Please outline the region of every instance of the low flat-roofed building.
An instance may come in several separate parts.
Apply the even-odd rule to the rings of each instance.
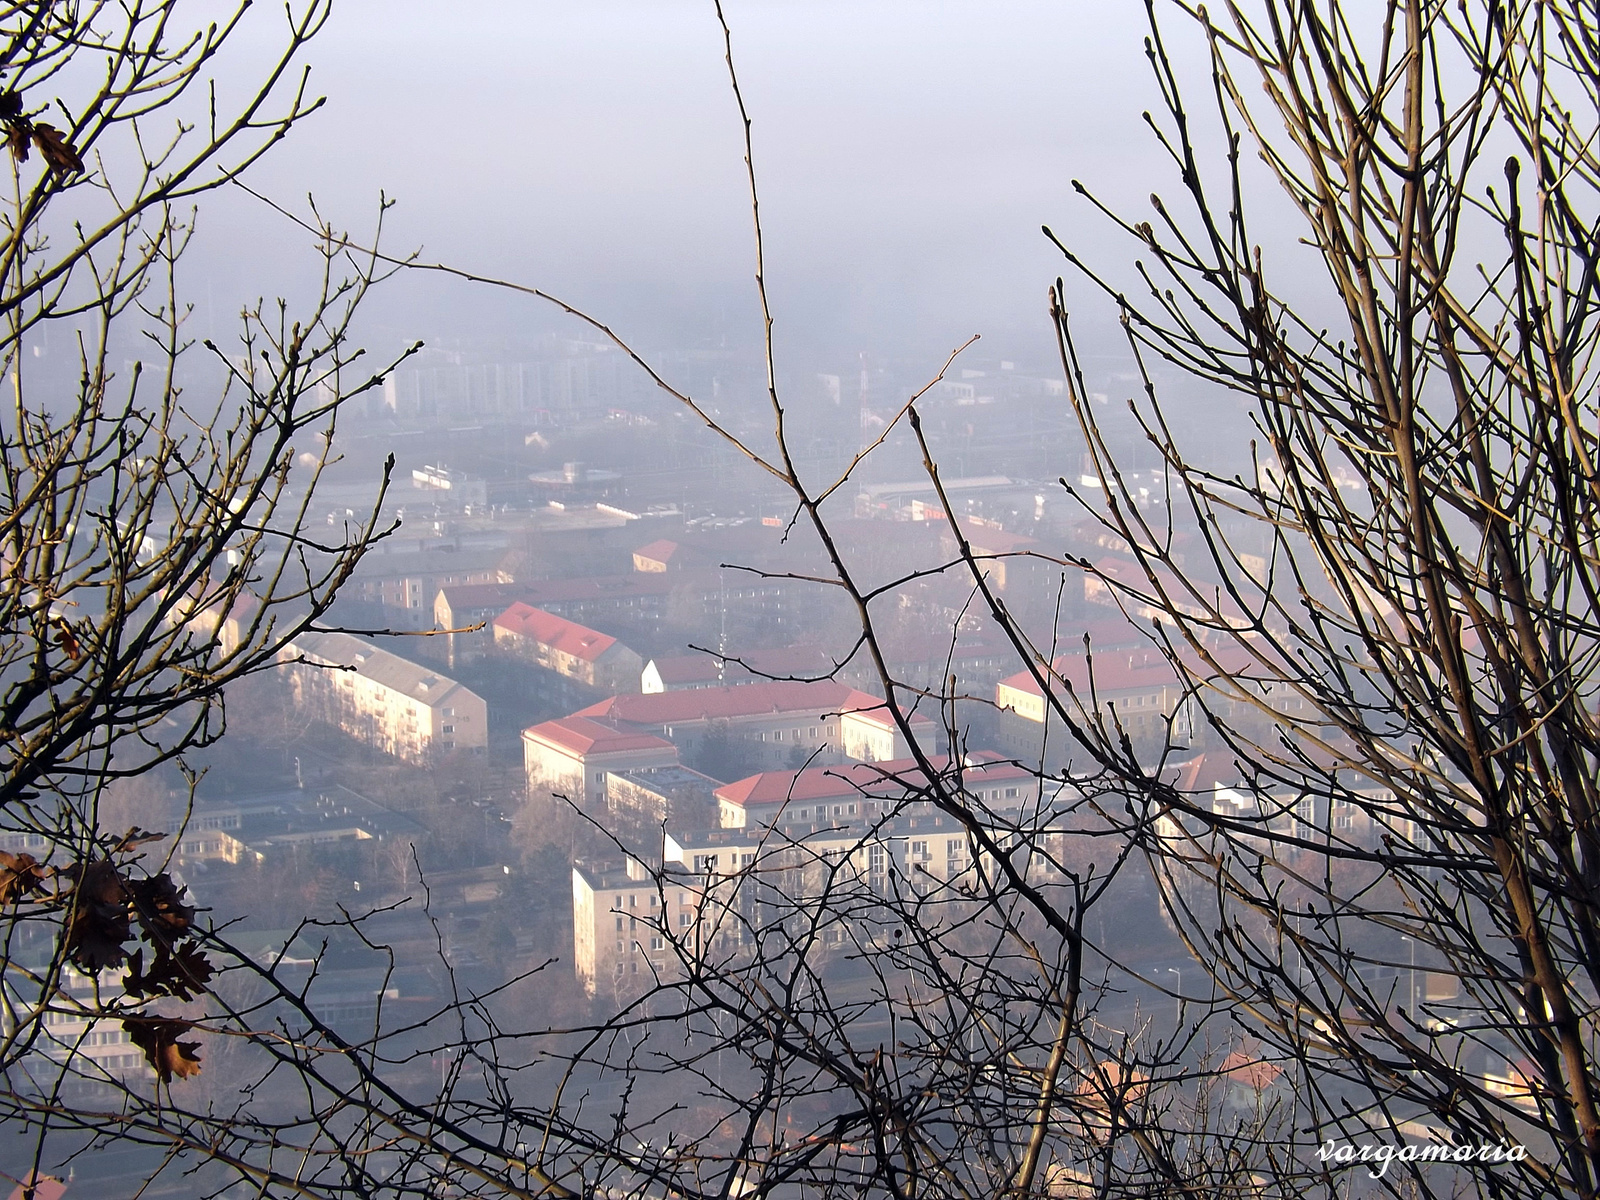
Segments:
[[[488,745],[487,703],[474,692],[433,669],[395,655],[371,641],[345,633],[307,632],[296,637],[279,655],[280,666],[291,678],[296,705],[317,719],[334,726],[371,747],[411,762],[423,762],[437,752],[461,749],[482,750]]]
[[[525,771],[529,791],[563,795],[588,810],[606,801],[607,772],[678,765],[678,750],[672,742],[651,733],[594,720],[580,714],[542,723],[522,731]]]
[[[714,793],[722,784],[718,781],[686,767],[674,765],[607,772],[606,786],[607,806],[612,810],[626,810],[638,812],[656,821],[669,821],[677,826],[696,827],[714,823],[717,806]]]
[[[407,839],[415,844],[427,836],[421,824],[341,785],[330,785],[312,789],[293,789],[234,800],[214,800],[201,796],[197,797],[178,844],[178,862],[265,862],[297,844],[325,844],[349,841],[378,842]]]

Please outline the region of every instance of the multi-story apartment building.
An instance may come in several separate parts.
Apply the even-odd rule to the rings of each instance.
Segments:
[[[573,868],[575,972],[591,995],[609,985],[623,992],[679,977],[684,965],[699,960],[728,960],[756,952],[783,954],[800,944],[814,954],[828,955],[846,947],[891,946],[905,931],[895,897],[941,895],[946,903],[964,904],[963,880],[984,860],[968,830],[953,816],[915,805],[881,821],[849,827],[792,820],[765,827],[707,829],[665,834],[660,870],[652,871],[636,860],[602,869],[581,862]],[[1049,879],[1049,839],[1066,833],[1045,831],[1022,859],[1033,878]],[[1001,829],[994,834],[1003,846],[1017,835]]]
[[[606,801],[608,772],[678,765],[678,749],[671,741],[646,731],[591,720],[581,714],[542,723],[522,731],[525,773],[530,794],[559,794],[590,810]]]
[[[506,553],[503,549],[459,549],[447,545],[421,550],[368,554],[361,559],[349,589],[349,597],[381,604],[397,628],[428,628],[429,607],[442,588],[463,585],[503,584],[512,582],[512,576],[500,565]]]
[[[878,820],[903,806],[927,785],[927,778],[916,759],[904,759],[868,764],[852,764],[760,773],[716,789],[720,825],[727,828],[757,828],[782,823],[810,823],[820,826],[856,826]],[[995,754],[979,752],[968,755],[960,769],[960,789],[981,809],[996,813],[1017,810],[1039,796],[1039,785],[1034,773]],[[949,760],[938,756],[930,764],[942,775],[949,771]],[[953,771],[946,778],[954,783]]]
[[[572,871],[574,926],[574,972],[587,993],[594,995],[602,986],[632,989],[657,979],[675,977],[680,961],[679,948],[687,941],[692,948],[698,935],[701,895],[697,882],[681,874],[662,873],[660,880],[635,859],[619,864],[575,864]]]
[[[508,583],[457,584],[442,588],[436,593],[433,603],[434,628],[443,632],[422,640],[423,650],[453,666],[458,662],[475,660],[490,652],[494,646],[493,620],[522,597],[520,585]]]
[[[60,1084],[67,1088],[115,1084],[135,1078],[155,1075],[142,1050],[134,1044],[120,1019],[96,1019],[100,995],[120,995],[126,967],[108,968],[92,978],[67,965],[46,1004],[25,979],[25,973],[17,970],[8,983],[6,1002],[0,1015],[0,1030],[7,1036],[37,1020],[38,1036],[31,1041],[31,1057],[37,1066],[28,1072],[34,1085],[48,1091],[56,1085],[56,1077],[39,1068],[50,1064],[61,1075]]]
[[[486,702],[469,689],[431,669],[395,655],[368,640],[343,633],[305,632],[294,639],[279,655],[280,668],[291,678],[297,706],[312,716],[381,751],[412,762],[421,762],[438,752],[460,749],[481,750],[487,746],[488,724]]]
[[[639,688],[643,664],[639,655],[615,638],[519,601],[512,604],[492,621],[495,649],[550,672],[593,693],[637,692]]]

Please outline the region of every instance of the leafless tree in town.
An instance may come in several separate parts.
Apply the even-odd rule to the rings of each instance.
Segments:
[[[1086,1194],[1342,1194],[1351,1186],[1404,1194],[1596,1194],[1594,727],[1594,398],[1584,381],[1593,349],[1596,27],[1591,11],[1563,4],[1321,6],[1269,1],[1186,13],[1210,48],[1210,102],[1196,115],[1153,12],[1148,54],[1165,106],[1149,123],[1173,161],[1179,188],[1142,221],[1099,209],[1144,255],[1131,282],[1061,242],[1073,269],[1118,307],[1136,360],[1246,399],[1258,432],[1251,470],[1214,470],[1186,455],[1153,379],[1130,410],[1161,468],[1153,505],[1138,492],[1087,393],[1061,285],[1051,295],[1071,397],[1088,449],[1086,508],[1126,554],[1126,569],[1103,566],[1070,547],[1050,559],[1147,628],[1182,691],[1153,750],[1094,683],[1061,664],[1071,629],[1024,627],[953,520],[970,585],[1031,670],[1073,774],[1040,773],[1050,827],[1008,828],[922,747],[910,801],[953,820],[971,841],[978,887],[851,891],[837,860],[820,858],[821,891],[742,880],[751,903],[712,905],[753,949],[719,962],[698,941],[672,994],[713,1022],[712,1048],[742,1052],[741,1085],[718,1093],[738,1126],[742,1179],[911,1195],[1086,1188]],[[1194,959],[1176,989],[1188,1038],[1109,1037],[1097,1021],[1085,961],[1118,957],[1084,933],[1102,880],[1143,867]],[[794,492],[797,518],[826,545],[834,570],[819,583],[847,593],[905,735],[916,690],[898,687],[878,646],[876,610],[896,585],[865,585],[831,539],[826,499],[847,481],[809,485],[787,453],[785,408],[772,385],[773,443],[741,448]],[[1229,1127],[1203,1097],[1209,1013],[1241,1026],[1292,1087],[1276,1112]],[[807,965],[824,929],[856,908],[878,972],[859,1008]],[[1033,873],[1055,823],[1078,812],[1112,870]],[[1307,251],[1258,247],[1250,220],[1275,182],[1300,218]],[[644,1075],[641,1031],[665,1011],[658,991],[614,1028],[632,1079]],[[850,1037],[850,1012],[892,1011],[897,1029],[870,1050]],[[1233,787],[1186,788],[1177,765],[1203,749]],[[796,871],[807,849],[773,835],[773,872]],[[725,1068],[685,1043],[683,1054],[715,1092]],[[940,475],[912,397],[901,413]],[[1337,1155],[1388,1145],[1382,1170]],[[987,1159],[967,1141],[966,1119],[996,1140]],[[1294,304],[1279,299],[1273,277],[1294,277]],[[786,1138],[808,1101],[819,1115]]]

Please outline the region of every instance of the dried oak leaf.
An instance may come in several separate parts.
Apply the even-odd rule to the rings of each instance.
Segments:
[[[25,121],[8,122],[7,145],[15,160],[19,163],[26,163],[29,157],[31,140],[31,130]]]
[[[137,1001],[168,994],[188,1001],[204,989],[205,985],[214,975],[214,968],[203,952],[190,944],[171,950],[158,943],[149,973],[143,970],[144,951],[141,947],[128,956],[128,970],[124,980],[124,990]]]
[[[124,853],[144,844],[161,841],[167,836],[164,832],[147,831],[135,825],[124,835],[112,852],[117,853]]]
[[[73,662],[79,661],[83,656],[82,646],[70,624],[66,619],[60,616],[53,616],[52,621],[56,628],[55,638],[57,643],[66,654],[69,660]]]
[[[0,91],[0,121],[14,121],[22,115],[23,105],[21,94],[13,88],[8,88]]]
[[[48,123],[35,123],[33,127],[33,142],[51,168],[61,174],[80,173],[84,171],[84,165],[77,151],[62,132]]]
[[[125,958],[123,946],[131,937],[128,893],[116,866],[108,858],[74,864],[60,873],[73,883],[70,914],[64,934],[65,946],[73,964],[90,973],[121,964]]]
[[[48,870],[40,865],[32,856],[25,853],[16,855],[0,850],[0,905],[8,905],[39,889],[48,874]]]
[[[196,1028],[193,1022],[175,1018],[153,1017],[128,1017],[122,1023],[130,1040],[142,1050],[162,1083],[170,1083],[173,1077],[187,1078],[200,1073],[199,1042],[182,1042],[177,1039]]]
[[[185,903],[182,896],[187,891],[176,886],[168,874],[162,873],[148,878],[127,881],[126,888],[130,895],[140,923],[148,939],[157,943],[168,942],[188,936],[192,931],[192,924],[196,909]]]

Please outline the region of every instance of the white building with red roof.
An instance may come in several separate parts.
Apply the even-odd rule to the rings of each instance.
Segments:
[[[655,734],[574,715],[527,728],[522,735],[525,771],[530,793],[559,794],[588,809],[606,801],[607,772],[678,765],[678,752],[673,743]]]
[[[685,754],[693,754],[708,735],[719,732],[744,744],[775,767],[787,765],[797,749],[825,763],[851,758],[863,761],[883,761],[910,757],[910,747],[883,699],[831,680],[813,681],[767,681],[740,686],[617,696],[582,710],[576,715],[656,734],[672,740]],[[911,714],[910,724],[920,743],[932,751],[938,730],[936,723],[921,714]]]
[[[519,601],[514,603],[492,621],[496,649],[582,685],[613,694],[638,690],[642,667],[642,657],[614,637]]]
[[[715,791],[721,827],[746,828],[809,823],[819,827],[856,825],[878,819],[928,786],[928,777],[915,758],[765,772],[722,786]],[[1039,786],[1035,773],[992,753],[969,754],[957,773],[943,755],[929,761],[951,791],[959,790],[976,807],[993,812],[1013,811],[1038,794]]]

